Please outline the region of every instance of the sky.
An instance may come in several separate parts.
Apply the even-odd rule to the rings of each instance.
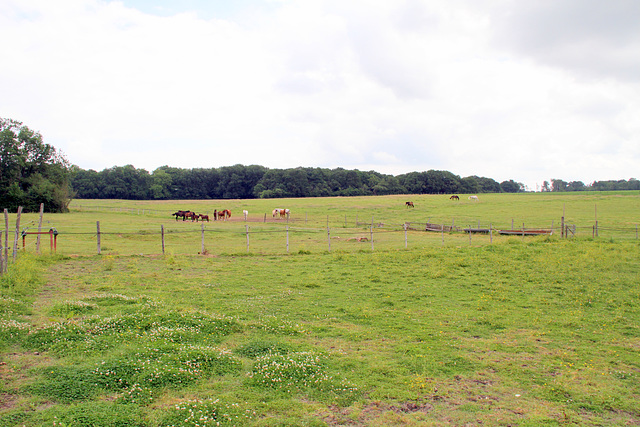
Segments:
[[[446,170],[462,177],[476,175],[503,181],[512,179],[535,191],[552,179],[589,183],[600,180],[640,178],[640,0],[196,0],[0,0],[0,39],[4,40],[0,64],[0,117],[15,119],[43,135],[44,141],[60,150],[73,165],[96,170],[129,164],[150,172],[163,165],[182,168],[215,168],[240,164],[280,168],[311,167],[356,169],[394,175],[431,170]]]

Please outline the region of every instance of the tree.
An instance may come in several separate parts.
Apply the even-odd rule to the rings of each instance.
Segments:
[[[524,190],[524,186],[522,183],[518,183],[512,180],[508,180],[510,181],[504,181],[500,183],[500,188],[502,192],[510,193],[514,193],[523,192]]]
[[[66,212],[72,196],[69,180],[71,171],[71,166],[64,156],[52,146],[43,142],[42,134],[32,130],[15,120],[0,118],[0,207],[15,210],[21,205],[26,212],[35,212],[39,210],[39,205],[44,202],[46,212]]]
[[[567,190],[567,182],[563,180],[559,179],[552,179],[552,191],[555,192],[563,192]]]

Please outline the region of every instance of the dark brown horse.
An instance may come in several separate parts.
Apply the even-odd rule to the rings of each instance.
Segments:
[[[209,221],[209,217],[208,215],[200,214],[198,215],[199,219],[204,222],[206,220],[208,223]],[[198,219],[198,218],[196,218],[196,222]]]
[[[450,198],[450,200],[458,200],[459,202],[459,196],[455,195],[452,195]]]
[[[407,201],[405,204],[407,208],[409,207],[413,207],[411,208],[415,207],[413,202],[411,201]]]
[[[180,210],[172,214],[172,216],[176,216],[176,222],[180,216],[183,220],[183,221],[187,219],[187,218],[191,218],[193,222],[195,214],[195,213],[191,211],[186,211]]]

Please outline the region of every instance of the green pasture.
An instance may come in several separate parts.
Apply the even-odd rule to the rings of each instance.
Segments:
[[[368,426],[553,425],[618,426],[640,424],[640,307],[640,244],[635,235],[639,195],[630,193],[566,194],[480,195],[480,202],[451,202],[446,195],[436,196],[181,202],[75,201],[69,214],[44,216],[46,225],[58,229],[58,253],[37,255],[30,242],[0,279],[0,425],[15,426],[233,426]],[[560,221],[564,209],[566,221],[589,230],[562,240],[557,232],[549,237],[513,237],[444,233],[409,230],[406,248],[402,223],[450,221],[487,224],[500,228],[524,222],[535,228]],[[200,254],[201,224],[174,221],[169,214],[180,208],[205,212],[217,207],[250,212],[250,219],[205,224],[206,254]],[[373,228],[374,243],[349,241],[342,236],[369,236],[371,226],[355,225],[356,215],[384,225]],[[277,206],[293,211],[288,223],[263,216]],[[162,225],[168,237],[164,256],[154,233]],[[96,220],[102,225],[102,255],[96,255]],[[285,247],[285,227],[301,229],[290,236],[290,252]],[[37,214],[24,214],[20,224],[37,221]],[[327,227],[336,237],[328,250]],[[249,252],[246,248],[246,226],[251,229]],[[599,237],[591,235],[597,214]],[[406,200],[414,201],[415,209],[403,207]]]
[[[635,192],[480,194],[478,203],[471,201],[463,194],[459,202],[451,201],[448,195],[431,195],[286,199],[170,201],[73,200],[70,214],[45,214],[42,228],[46,231],[53,227],[58,233],[57,252],[64,255],[92,255],[98,252],[98,222],[100,227],[100,253],[117,255],[138,254],[162,254],[162,232],[164,228],[165,254],[263,254],[282,254],[300,252],[386,250],[467,244],[483,245],[510,239],[498,234],[498,230],[524,229],[553,229],[553,238],[560,238],[563,214],[565,226],[573,227],[570,237],[624,240],[637,240],[640,220],[640,195]],[[212,216],[214,209],[231,209],[231,220],[200,223],[177,221],[170,215],[178,209],[190,210]],[[22,214],[20,230],[37,231],[38,214]],[[272,218],[271,211],[275,208],[289,208],[292,214],[288,219]],[[462,231],[469,228],[493,228],[492,234],[469,234]],[[36,251],[36,237],[28,234],[25,239],[26,251]],[[448,227],[446,233],[424,231],[427,223]],[[15,234],[15,213],[9,213],[10,247]],[[49,236],[41,236],[41,251],[49,250]],[[405,201],[413,201],[415,208],[405,208]],[[242,215],[243,209],[249,212],[247,222]],[[455,226],[455,232],[447,232],[450,226]]]

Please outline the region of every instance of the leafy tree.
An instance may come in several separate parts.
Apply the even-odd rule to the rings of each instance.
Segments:
[[[40,203],[44,203],[45,210],[49,212],[66,212],[72,197],[69,181],[71,166],[63,155],[52,146],[43,142],[42,134],[32,130],[15,120],[0,118],[0,205],[6,209],[16,210],[19,206],[23,206],[24,210],[34,212],[39,210]]]
[[[552,179],[552,191],[555,192],[563,192],[567,190],[567,182],[560,179]]]
[[[584,191],[586,188],[585,184],[581,181],[572,181],[567,184],[566,190],[569,191]]]
[[[514,193],[523,192],[524,190],[524,186],[522,183],[518,183],[512,180],[508,180],[510,181],[504,181],[500,183],[500,188],[502,192],[510,193]]]

